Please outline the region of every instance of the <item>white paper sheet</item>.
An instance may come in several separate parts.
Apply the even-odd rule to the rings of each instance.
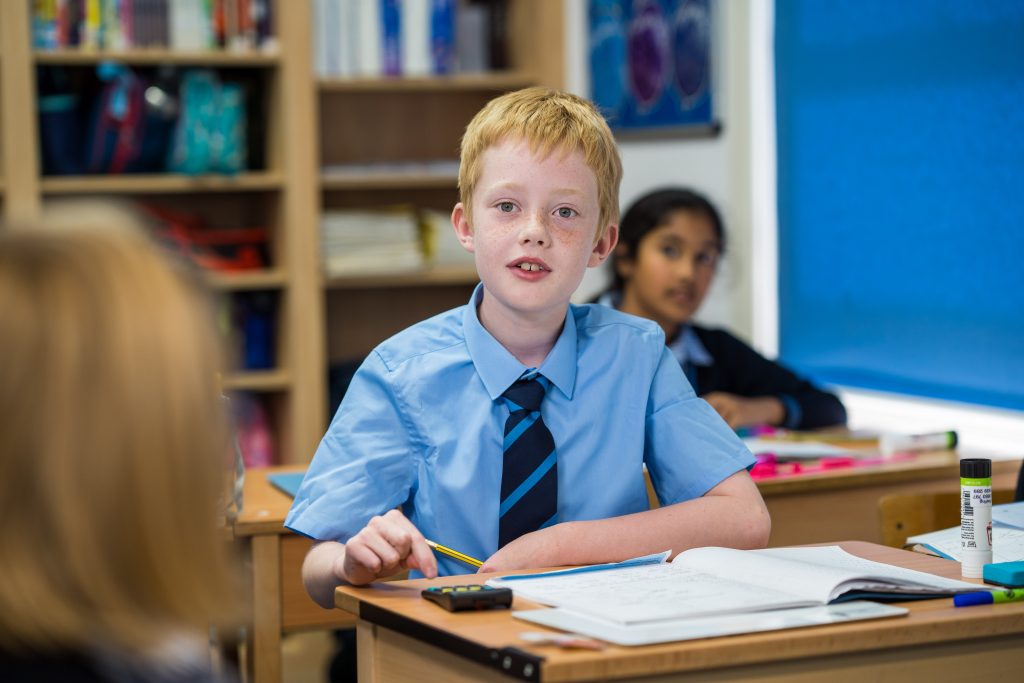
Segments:
[[[1024,530],[1024,502],[1006,504],[998,505],[993,506],[992,516],[994,525],[1007,527]]]
[[[993,549],[993,562],[1007,562],[1024,560],[1024,530],[1000,526],[994,526],[992,543]],[[907,542],[911,544],[921,544],[950,559],[961,562],[960,529],[959,526],[913,536],[908,538]]]
[[[848,457],[859,458],[868,457],[874,454],[839,447],[822,442],[806,441],[794,441],[747,438],[742,440],[753,454],[773,454],[779,458],[802,459],[816,459],[824,457]]]
[[[633,646],[802,627],[848,621],[903,616],[909,611],[905,608],[862,601],[853,601],[848,603],[744,614],[737,614],[629,625],[606,621],[560,608],[520,611],[513,612],[513,617],[548,627],[580,634],[625,646]]]

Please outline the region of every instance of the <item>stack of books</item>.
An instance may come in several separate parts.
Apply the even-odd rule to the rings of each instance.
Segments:
[[[424,268],[424,258],[417,214],[411,208],[397,207],[382,210],[333,210],[324,213],[321,220],[321,236],[323,267],[325,276],[332,277],[403,272]]]
[[[428,261],[434,266],[446,267],[461,266],[471,267],[475,262],[473,254],[467,251],[459,241],[452,225],[449,214],[425,208],[422,213],[424,236]]]
[[[40,51],[73,48],[85,50],[124,50],[142,48],[166,48],[180,51],[273,49],[277,47],[272,28],[271,0],[34,0],[32,17],[33,45]]]
[[[506,21],[505,0],[488,0],[484,2],[460,2],[456,0],[313,0],[313,58],[315,70],[320,77],[335,78],[422,77],[432,75],[499,70],[506,67],[505,30]]]

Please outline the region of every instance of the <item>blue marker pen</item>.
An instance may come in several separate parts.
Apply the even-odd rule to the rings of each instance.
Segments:
[[[993,591],[986,591],[972,592],[960,594],[954,596],[954,605],[958,607],[1020,601],[1024,601],[1024,589],[1009,589],[1011,590]]]

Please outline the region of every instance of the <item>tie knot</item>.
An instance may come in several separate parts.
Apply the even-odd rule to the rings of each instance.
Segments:
[[[524,409],[532,412],[538,411],[546,391],[546,384],[539,375],[531,379],[518,380],[502,394],[503,398],[514,404],[513,410],[518,409]]]

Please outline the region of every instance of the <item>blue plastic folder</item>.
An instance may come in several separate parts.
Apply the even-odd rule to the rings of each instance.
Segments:
[[[294,498],[298,491],[304,476],[304,472],[296,472],[292,473],[275,473],[267,476],[268,481],[274,486],[285,493]]]
[[[671,550],[629,559],[619,562],[583,566],[575,568],[539,573],[503,576],[500,580],[509,582],[520,580],[552,577],[586,573],[605,570],[664,563],[671,554]]]

